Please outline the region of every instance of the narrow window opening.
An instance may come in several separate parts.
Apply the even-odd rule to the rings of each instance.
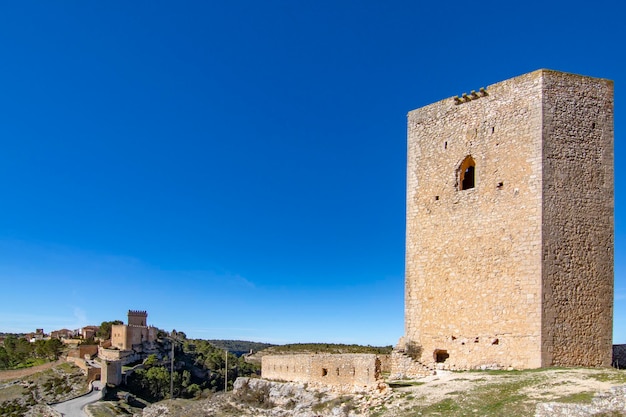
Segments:
[[[439,196],[435,196],[435,199],[436,201],[439,200]]]
[[[449,357],[449,355],[447,351],[445,350],[440,350],[438,349],[434,351],[434,356],[435,362],[440,363],[442,363],[446,361]]]
[[[339,376],[340,372],[339,368],[336,368],[336,375]]]
[[[492,127],[491,130],[492,135],[495,131],[495,127]]]
[[[467,156],[460,165],[459,170],[459,190],[465,190],[470,189],[475,187],[475,162],[471,156]]]
[[[592,129],[595,129],[596,125],[596,124],[594,121],[592,124]]]
[[[328,369],[324,368],[322,368],[322,375],[323,377],[328,375]]]
[[[446,140],[444,143],[444,149],[447,149],[448,143]],[[594,126],[595,128],[595,123]]]

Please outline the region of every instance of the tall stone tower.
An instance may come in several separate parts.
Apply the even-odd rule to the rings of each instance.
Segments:
[[[408,129],[405,320],[405,335],[399,344],[423,364],[450,369],[470,369],[484,366],[526,368],[550,366],[610,366],[612,343],[613,285],[613,81],[540,69],[461,97],[446,99],[408,113]]]
[[[129,310],[128,313],[128,325],[131,326],[147,326],[147,311]]]

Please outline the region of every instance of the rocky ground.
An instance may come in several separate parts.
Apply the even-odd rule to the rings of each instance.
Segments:
[[[184,400],[164,401],[147,407],[136,417],[237,417],[241,416],[272,417],[361,417],[466,416],[568,416],[572,415],[626,416],[626,404],[623,398],[626,388],[611,388],[626,385],[626,372],[612,369],[549,369],[525,371],[486,371],[443,373],[418,380],[390,382],[388,389],[353,395],[340,395],[328,390],[314,389],[304,384],[272,382],[255,379],[238,379],[234,393],[217,395],[205,400]],[[598,398],[594,399],[595,393],[601,393]]]
[[[0,384],[0,415],[4,417],[24,417],[45,416],[49,415],[49,408],[44,404],[63,401],[75,397],[88,391],[86,377],[78,367],[68,363],[56,364],[33,370],[24,370],[17,379],[11,379],[5,378]]]

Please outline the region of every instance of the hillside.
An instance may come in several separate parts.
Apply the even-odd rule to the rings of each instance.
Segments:
[[[276,355],[328,353],[336,354],[353,353],[359,353],[390,354],[392,350],[392,346],[378,347],[357,345],[318,343],[301,343],[297,344],[291,344],[271,346],[265,349],[247,357],[247,362],[260,364],[263,356],[268,355]]]
[[[314,390],[301,384],[242,379],[238,382],[234,393],[213,395],[210,399],[163,401],[145,408],[142,417],[156,417],[166,415],[170,417],[335,417],[358,417],[475,416],[490,417],[513,416],[517,417],[534,416],[539,404],[542,410],[541,416],[581,416],[585,415],[620,416],[626,415],[626,402],[622,393],[625,388],[611,389],[626,384],[626,371],[611,369],[590,369],[557,368],[525,371],[487,371],[447,372],[417,380],[390,382],[390,388],[384,391],[340,396],[329,390]],[[572,408],[577,410],[578,414],[572,414]]]
[[[254,352],[258,352],[267,348],[274,346],[274,345],[266,343],[256,342],[237,340],[206,340],[211,344],[217,348],[224,350],[228,350],[229,352],[238,356],[249,353],[250,351]]]

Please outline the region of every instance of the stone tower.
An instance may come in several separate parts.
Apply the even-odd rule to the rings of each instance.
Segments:
[[[446,99],[408,113],[405,333],[398,347],[426,365],[450,369],[469,369],[481,367],[611,366],[613,298],[613,81],[540,69],[460,97]]]
[[[147,312],[143,311],[129,310],[128,313],[128,325],[131,326],[147,326]]]

